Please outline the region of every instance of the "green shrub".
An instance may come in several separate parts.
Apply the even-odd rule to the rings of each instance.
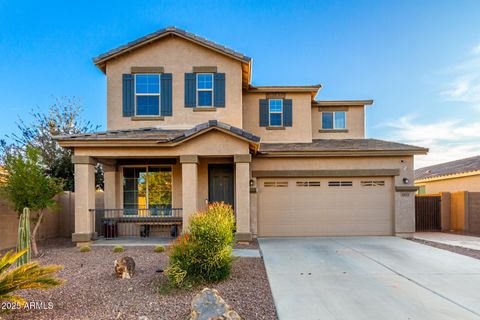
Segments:
[[[223,203],[215,203],[209,206],[207,212],[200,212],[193,215],[190,220],[189,230],[173,242],[169,249],[169,264],[165,271],[172,285],[178,287],[190,285],[203,282],[215,282],[226,278],[230,273],[232,261],[232,245],[234,238],[235,218],[233,212],[232,207]]]
[[[91,247],[88,245],[84,245],[80,247],[79,251],[83,253],[88,252],[92,251],[91,250]]]
[[[124,250],[123,246],[119,245],[117,245],[113,248],[113,252],[116,253],[120,253],[124,252]]]
[[[165,251],[165,247],[162,245],[156,245],[154,249],[154,252],[159,253],[161,253]]]

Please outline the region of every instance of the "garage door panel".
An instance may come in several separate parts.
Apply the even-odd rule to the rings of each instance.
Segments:
[[[269,179],[259,179],[258,228],[260,236],[320,236],[357,235],[391,235],[393,231],[393,185],[391,177],[373,178],[344,178],[340,179],[318,178],[313,179],[291,178],[273,180]],[[352,186],[329,186],[329,181],[345,181],[352,182]]]

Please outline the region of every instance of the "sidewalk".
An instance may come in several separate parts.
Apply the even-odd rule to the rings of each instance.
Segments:
[[[439,232],[417,232],[414,236],[415,239],[419,239],[453,246],[457,246],[470,249],[480,250],[480,237],[462,235],[458,234],[445,233]]]

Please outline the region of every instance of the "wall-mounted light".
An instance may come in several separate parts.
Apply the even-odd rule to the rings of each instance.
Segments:
[[[254,181],[252,178],[249,183],[251,188],[252,187],[254,186]]]
[[[409,183],[409,179],[407,178],[403,178],[403,182],[404,184],[408,184]]]

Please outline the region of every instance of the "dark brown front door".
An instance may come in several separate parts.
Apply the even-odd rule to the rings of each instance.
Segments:
[[[211,164],[208,166],[209,172],[209,202],[218,202],[222,201],[229,204],[233,206],[234,202],[234,191],[233,164]]]

